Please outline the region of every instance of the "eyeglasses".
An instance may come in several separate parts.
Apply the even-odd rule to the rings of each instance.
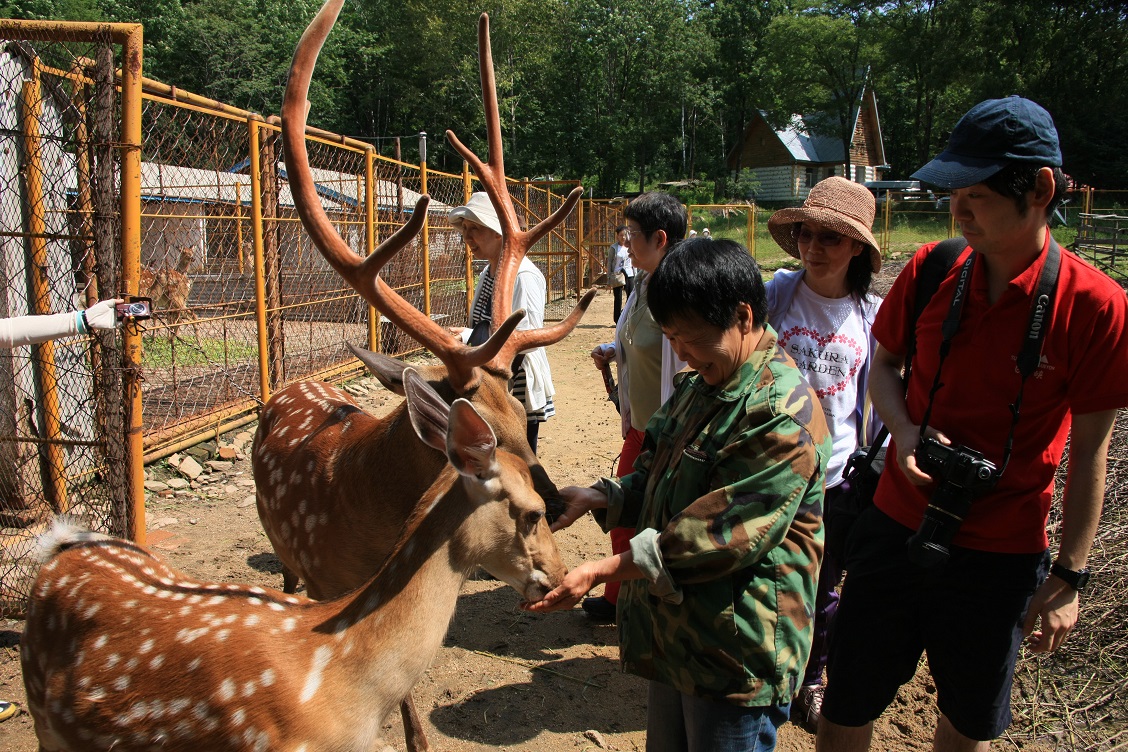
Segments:
[[[832,248],[840,245],[849,238],[839,233],[828,231],[813,232],[807,228],[800,225],[795,231],[794,236],[797,242],[801,244],[810,244],[813,240],[817,240],[819,245],[826,248]]]

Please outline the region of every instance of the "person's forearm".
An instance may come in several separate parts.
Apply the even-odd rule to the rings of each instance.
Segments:
[[[1063,513],[1060,542],[1057,557],[1060,564],[1068,569],[1077,570],[1085,567],[1098,527],[1105,489],[1108,447],[1117,411],[1074,416],[1067,481],[1063,494]]]
[[[893,435],[906,428],[913,425],[906,406],[904,385],[902,379],[900,365],[888,360],[875,360],[869,373],[869,390],[873,405],[882,421]]]
[[[634,562],[633,553],[629,551],[590,563],[596,584],[602,583],[640,579],[644,576],[642,572]]]
[[[79,334],[79,327],[75,312],[47,315],[23,316],[0,320],[0,347],[9,348],[42,343],[59,337]]]

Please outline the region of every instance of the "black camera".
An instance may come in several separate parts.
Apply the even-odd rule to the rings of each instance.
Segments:
[[[147,297],[140,297],[132,296],[128,302],[115,304],[115,312],[118,320],[131,319],[135,320],[151,318],[152,313],[151,308],[151,299]]]
[[[974,499],[993,488],[999,477],[996,466],[984,458],[982,454],[963,446],[948,446],[930,437],[922,440],[914,452],[918,467],[933,478],[936,484],[919,528],[907,542],[909,559],[918,565],[927,569],[944,563],[949,557],[949,546],[969,510]]]

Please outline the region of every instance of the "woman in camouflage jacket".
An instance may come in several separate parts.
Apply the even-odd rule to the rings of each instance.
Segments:
[[[774,749],[777,728],[785,721],[809,654],[814,596],[822,549],[822,500],[831,439],[817,398],[765,323],[766,301],[759,269],[743,247],[730,241],[699,238],[682,242],[667,254],[651,278],[649,308],[677,352],[694,370],[679,376],[675,394],[648,422],[644,450],[634,472],[619,481],[604,478],[590,488],[563,488],[569,507],[552,527],[562,529],[591,509],[603,528],[637,526],[629,552],[577,566],[542,602],[525,606],[533,612],[572,608],[594,584],[624,580],[620,604],[621,661],[625,670],[650,680],[647,749],[715,752]]]

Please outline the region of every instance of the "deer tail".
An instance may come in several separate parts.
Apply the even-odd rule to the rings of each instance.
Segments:
[[[65,517],[56,517],[50,529],[37,538],[37,557],[40,563],[45,563],[63,551],[73,546],[88,542],[112,540],[110,536],[90,531],[73,520]]]

